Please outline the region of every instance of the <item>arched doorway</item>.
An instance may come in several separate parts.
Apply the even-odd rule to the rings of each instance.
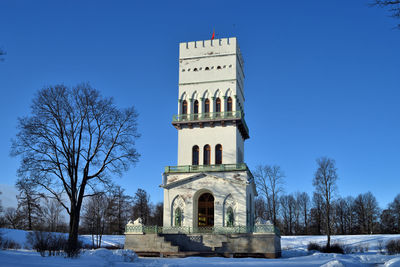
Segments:
[[[198,204],[198,227],[210,227],[214,226],[214,198],[212,194],[208,193],[204,193],[199,197]]]

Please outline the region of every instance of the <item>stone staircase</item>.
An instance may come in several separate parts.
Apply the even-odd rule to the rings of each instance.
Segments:
[[[162,236],[155,234],[143,234],[141,235],[129,235],[126,237],[125,246],[130,248],[134,250],[138,255],[143,256],[156,256],[165,253],[179,253],[179,247],[174,245],[169,241],[165,240]]]
[[[275,258],[281,256],[280,237],[274,234],[210,234],[206,233],[180,234],[144,233],[142,234],[126,234],[125,239],[125,248],[134,250],[139,256],[174,257],[201,256],[245,257],[254,257]]]
[[[225,240],[218,235],[196,234],[186,235],[188,234],[160,234],[160,237],[163,237],[165,241],[170,243],[173,246],[179,247],[179,252],[191,252],[212,253],[218,250],[219,251],[223,250],[223,247],[225,247],[227,240]]]

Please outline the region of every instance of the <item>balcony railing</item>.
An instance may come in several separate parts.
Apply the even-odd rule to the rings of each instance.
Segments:
[[[238,163],[236,164],[230,164],[208,165],[194,165],[172,166],[166,166],[165,169],[165,173],[178,173],[197,172],[211,172],[232,171],[239,171],[248,170],[247,164],[243,163]]]
[[[242,111],[232,111],[228,112],[223,112],[203,113],[197,113],[173,115],[173,122],[179,122],[200,121],[206,120],[225,119],[239,119],[244,118],[244,115]]]
[[[197,227],[175,226],[168,227],[156,226],[146,226],[126,225],[125,229],[125,233],[129,234],[130,233],[161,234],[189,234],[202,233],[225,234],[232,234],[255,233],[264,233],[275,234],[280,236],[280,230],[273,225],[265,225],[243,226],[239,226],[225,227],[221,226],[207,227]]]
[[[236,120],[240,120],[247,134],[249,133],[249,130],[247,125],[244,119],[244,113],[241,111],[230,111],[228,112],[224,112],[202,113],[197,113],[173,115],[172,123],[181,123],[196,122],[205,121],[226,120],[230,120],[228,119]]]

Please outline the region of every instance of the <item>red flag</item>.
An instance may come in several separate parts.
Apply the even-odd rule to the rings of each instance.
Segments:
[[[215,36],[215,30],[213,30],[213,34],[212,35],[211,40],[213,40]]]

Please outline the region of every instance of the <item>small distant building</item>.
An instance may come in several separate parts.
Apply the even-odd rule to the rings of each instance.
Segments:
[[[249,138],[249,131],[245,119],[244,104],[245,100],[244,87],[244,63],[236,38],[225,38],[221,39],[181,43],[179,53],[179,81],[178,114],[173,116],[172,124],[178,131],[178,159],[177,166],[166,166],[163,174],[161,186],[164,190],[163,227],[157,229],[146,226],[131,225],[127,226],[127,240],[125,245],[132,248],[137,252],[143,242],[154,244],[146,248],[147,252],[160,250],[164,254],[174,254],[184,252],[188,255],[195,253],[214,253],[226,255],[234,255],[276,257],[280,257],[280,237],[274,225],[255,225],[255,208],[254,199],[257,193],[253,175],[245,163],[244,150],[244,141]],[[162,249],[161,239],[178,246],[177,252],[171,252],[172,248]],[[158,236],[136,238],[131,237],[136,232],[143,234],[154,232]]]

